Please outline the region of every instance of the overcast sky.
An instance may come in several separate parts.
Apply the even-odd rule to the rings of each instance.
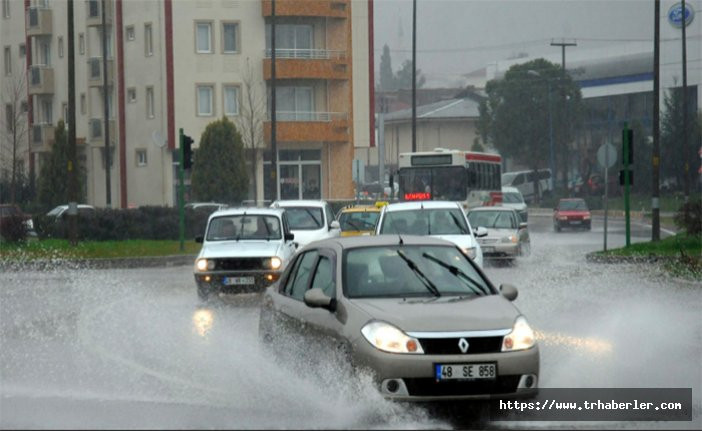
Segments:
[[[417,0],[417,65],[427,77],[429,86],[451,85],[459,75],[484,67],[489,63],[522,53],[531,55],[560,54],[560,48],[550,46],[551,39],[576,38],[578,46],[567,50],[592,48],[618,44],[631,40],[653,40],[653,0],[555,0],[547,1],[517,0]],[[375,66],[378,71],[383,45],[387,43],[391,50],[393,69],[398,69],[404,59],[411,59],[412,39],[412,0],[374,0],[375,36]],[[702,11],[695,7],[696,14],[695,21],[702,19]],[[667,9],[664,1],[660,13],[665,16]]]

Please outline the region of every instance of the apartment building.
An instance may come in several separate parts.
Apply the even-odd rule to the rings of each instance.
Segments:
[[[370,141],[369,3],[364,0],[275,0],[276,45],[277,183],[272,180],[271,126],[269,109],[272,84],[271,61],[272,0],[82,0],[74,1],[76,74],[76,128],[80,151],[87,169],[87,202],[100,206],[107,204],[105,161],[112,160],[110,171],[110,197],[113,208],[160,204],[172,205],[176,202],[178,129],[195,139],[195,149],[207,124],[225,116],[241,127],[252,114],[261,120],[255,134],[254,149],[247,149],[247,163],[256,159],[257,177],[249,196],[258,199],[291,198],[351,198],[353,194],[351,167],[355,146],[368,146]],[[11,18],[2,18],[0,32],[13,52],[25,43],[30,133],[27,151],[29,169],[38,172],[44,154],[49,151],[58,119],[67,116],[67,2],[63,0],[0,0],[9,6]],[[110,139],[110,158],[105,157],[105,95],[107,99],[107,129]],[[106,69],[103,62],[102,31],[107,38]],[[7,39],[5,34],[24,34],[25,38]],[[107,77],[107,92],[102,86]]]

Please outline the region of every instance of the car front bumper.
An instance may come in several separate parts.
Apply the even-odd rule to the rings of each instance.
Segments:
[[[512,259],[519,256],[519,243],[501,243],[493,243],[481,245],[483,252],[483,257],[490,260],[497,259]]]
[[[198,272],[194,274],[195,280],[200,289],[213,293],[247,293],[262,292],[267,287],[276,282],[280,277],[282,271],[215,271],[211,272]],[[254,283],[232,283],[234,278],[241,280],[244,279],[252,280]]]
[[[538,391],[539,361],[538,345],[524,351],[457,355],[395,354],[383,352],[370,345],[365,339],[359,339],[354,347],[354,362],[357,366],[369,368],[373,371],[381,394],[386,398],[399,401],[439,401],[469,399],[517,398],[535,395]],[[472,363],[495,363],[497,368],[496,379],[436,381],[434,371],[436,364],[469,364]]]

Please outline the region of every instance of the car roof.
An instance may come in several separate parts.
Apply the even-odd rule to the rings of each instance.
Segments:
[[[359,212],[380,212],[382,208],[383,207],[378,207],[374,205],[354,205],[354,206],[342,208],[340,212],[342,213]]]
[[[429,200],[427,201],[418,201],[394,203],[389,204],[385,206],[387,212],[408,210],[421,209],[448,209],[461,208],[457,202],[449,201],[435,201]]]
[[[321,208],[326,205],[326,201],[320,200],[278,200],[271,203],[271,208],[282,207],[317,207]]]
[[[585,200],[581,198],[561,198],[559,201],[559,202],[564,201],[580,201],[585,202]]]
[[[333,248],[349,249],[366,247],[399,245],[401,237],[403,245],[413,245],[426,246],[439,245],[456,247],[455,243],[434,237],[426,236],[383,234],[385,235],[364,236],[334,237],[310,243],[300,250],[305,250],[309,248]]]
[[[244,214],[253,215],[264,215],[281,216],[283,212],[282,209],[262,207],[239,207],[235,208],[229,208],[218,210],[212,213],[210,217],[212,218],[215,217],[231,215],[240,215]]]
[[[502,192],[505,193],[516,193],[521,194],[520,190],[518,188],[510,186],[503,186],[502,188]]]
[[[514,208],[501,206],[486,206],[482,207],[478,207],[470,209],[468,212],[487,211],[505,211],[514,212],[515,210]]]

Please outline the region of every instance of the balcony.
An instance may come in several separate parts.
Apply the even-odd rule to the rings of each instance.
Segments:
[[[26,30],[27,36],[35,36],[52,35],[52,8],[35,6],[30,8],[27,10],[26,21]]]
[[[307,0],[303,1],[297,0],[276,0],[276,16],[320,17],[325,17],[348,18],[350,10],[349,0]],[[271,17],[271,0],[262,0],[262,12],[264,17]]]
[[[30,66],[29,75],[29,85],[28,90],[30,95],[53,94],[54,92],[54,71],[51,66],[39,65]]]
[[[276,49],[276,79],[324,79],[339,80],[350,79],[345,51],[339,50],[311,49]],[[263,67],[265,80],[271,79],[271,59],[272,51],[268,48],[264,54]]]
[[[86,3],[86,25],[90,27],[91,26],[102,26],[102,13],[101,9],[102,5],[102,1],[98,0],[87,0]],[[112,21],[112,2],[107,0],[106,5],[106,14],[105,19],[107,25],[111,25]]]
[[[88,138],[91,143],[104,144],[104,120],[101,118],[93,118],[89,120],[89,129]],[[108,120],[110,139],[111,144],[114,144],[116,141],[116,135],[117,133],[115,120],[112,119]]]
[[[90,87],[99,87],[103,85],[103,59],[100,57],[95,57],[88,59],[88,83]],[[108,86],[113,85],[114,74],[113,59],[107,58],[107,76]]]
[[[278,111],[276,119],[277,124],[276,131],[277,140],[285,142],[349,142],[348,126],[349,127],[348,115],[344,113],[320,112]],[[264,123],[264,134],[266,142],[270,140],[271,126],[270,119]]]
[[[51,124],[33,124],[30,129],[31,137],[31,145],[32,151],[50,151],[54,139],[55,127]]]

